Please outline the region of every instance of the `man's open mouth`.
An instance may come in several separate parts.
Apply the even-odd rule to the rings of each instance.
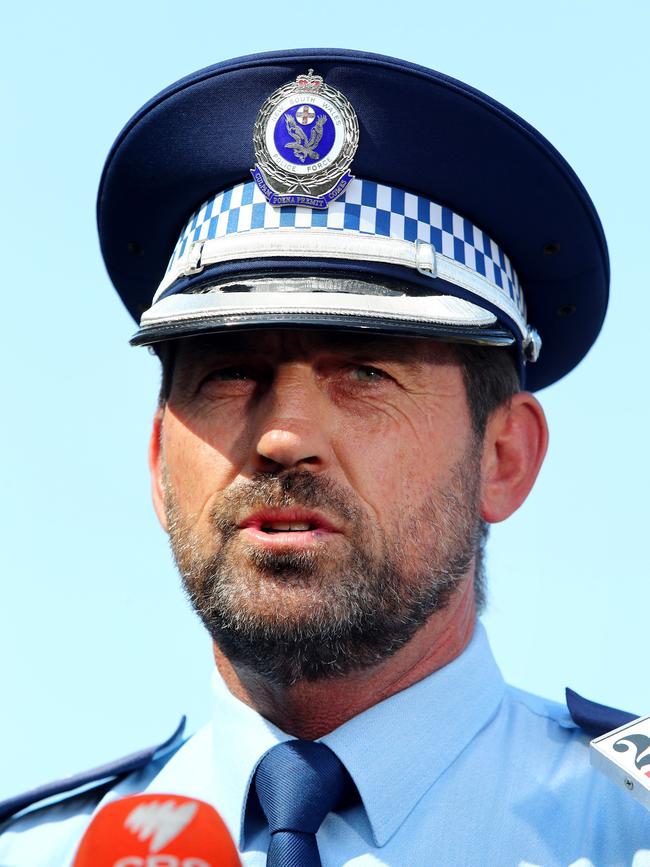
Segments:
[[[299,532],[312,531],[318,529],[317,525],[309,523],[294,523],[272,522],[274,523],[264,524],[260,527],[262,531],[268,533],[293,532]]]
[[[239,525],[239,529],[250,529],[270,535],[285,533],[311,533],[315,532],[332,533],[339,532],[338,528],[320,513],[301,508],[279,509],[266,508],[258,511],[246,517]]]

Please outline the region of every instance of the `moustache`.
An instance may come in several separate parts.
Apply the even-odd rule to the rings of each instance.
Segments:
[[[331,516],[350,524],[357,524],[363,519],[363,512],[353,499],[353,494],[331,479],[302,469],[274,475],[257,473],[248,480],[223,492],[211,509],[211,521],[226,539],[237,531],[240,522],[247,514],[266,508],[302,508],[327,511]]]

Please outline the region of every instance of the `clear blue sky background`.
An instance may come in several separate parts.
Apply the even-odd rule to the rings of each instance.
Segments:
[[[227,57],[268,49],[310,45],[351,47],[395,55],[447,72],[487,92],[525,117],[559,148],[584,182],[600,213],[610,245],[613,278],[611,306],[600,340],[584,362],[565,380],[540,394],[553,432],[548,460],[533,494],[515,518],[494,530],[489,550],[490,606],[485,619],[495,652],[510,682],[560,700],[566,684],[600,701],[650,713],[650,691],[647,673],[650,592],[648,558],[648,290],[648,4],[639,2],[452,2],[207,3],[147,2],[13,4],[3,14],[0,174],[3,349],[0,502],[2,601],[0,612],[0,797],[136,749],[169,735],[184,711],[195,728],[209,717],[210,646],[179,591],[167,544],[150,507],[145,452],[158,375],[154,358],[126,344],[134,328],[103,270],[94,221],[95,194],[104,158],[122,125],[150,96],[184,74]]]

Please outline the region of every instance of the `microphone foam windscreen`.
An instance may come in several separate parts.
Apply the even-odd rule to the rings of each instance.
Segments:
[[[120,798],[107,804],[99,810],[90,823],[76,853],[73,867],[242,867],[234,843],[223,821],[215,809],[206,802],[177,795],[153,793]]]

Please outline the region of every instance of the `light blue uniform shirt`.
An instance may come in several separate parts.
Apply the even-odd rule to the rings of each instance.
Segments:
[[[505,685],[493,658],[483,628],[479,625],[466,651],[446,667],[357,716],[321,739],[339,756],[355,782],[362,801],[342,812],[327,815],[317,836],[323,867],[386,865],[405,867],[497,867],[542,865],[546,867],[650,867],[650,813],[626,793],[589,766],[588,738],[576,727],[565,708]],[[225,821],[242,854],[245,867],[264,867],[269,840],[265,824],[248,792],[258,761],[271,747],[289,737],[230,694],[218,675],[214,678],[214,718],[177,751],[124,780],[101,799],[99,804],[135,792],[175,793],[200,798],[214,805]],[[7,867],[69,867],[79,841],[97,805],[97,796],[84,795],[15,820],[0,838],[0,866]]]

